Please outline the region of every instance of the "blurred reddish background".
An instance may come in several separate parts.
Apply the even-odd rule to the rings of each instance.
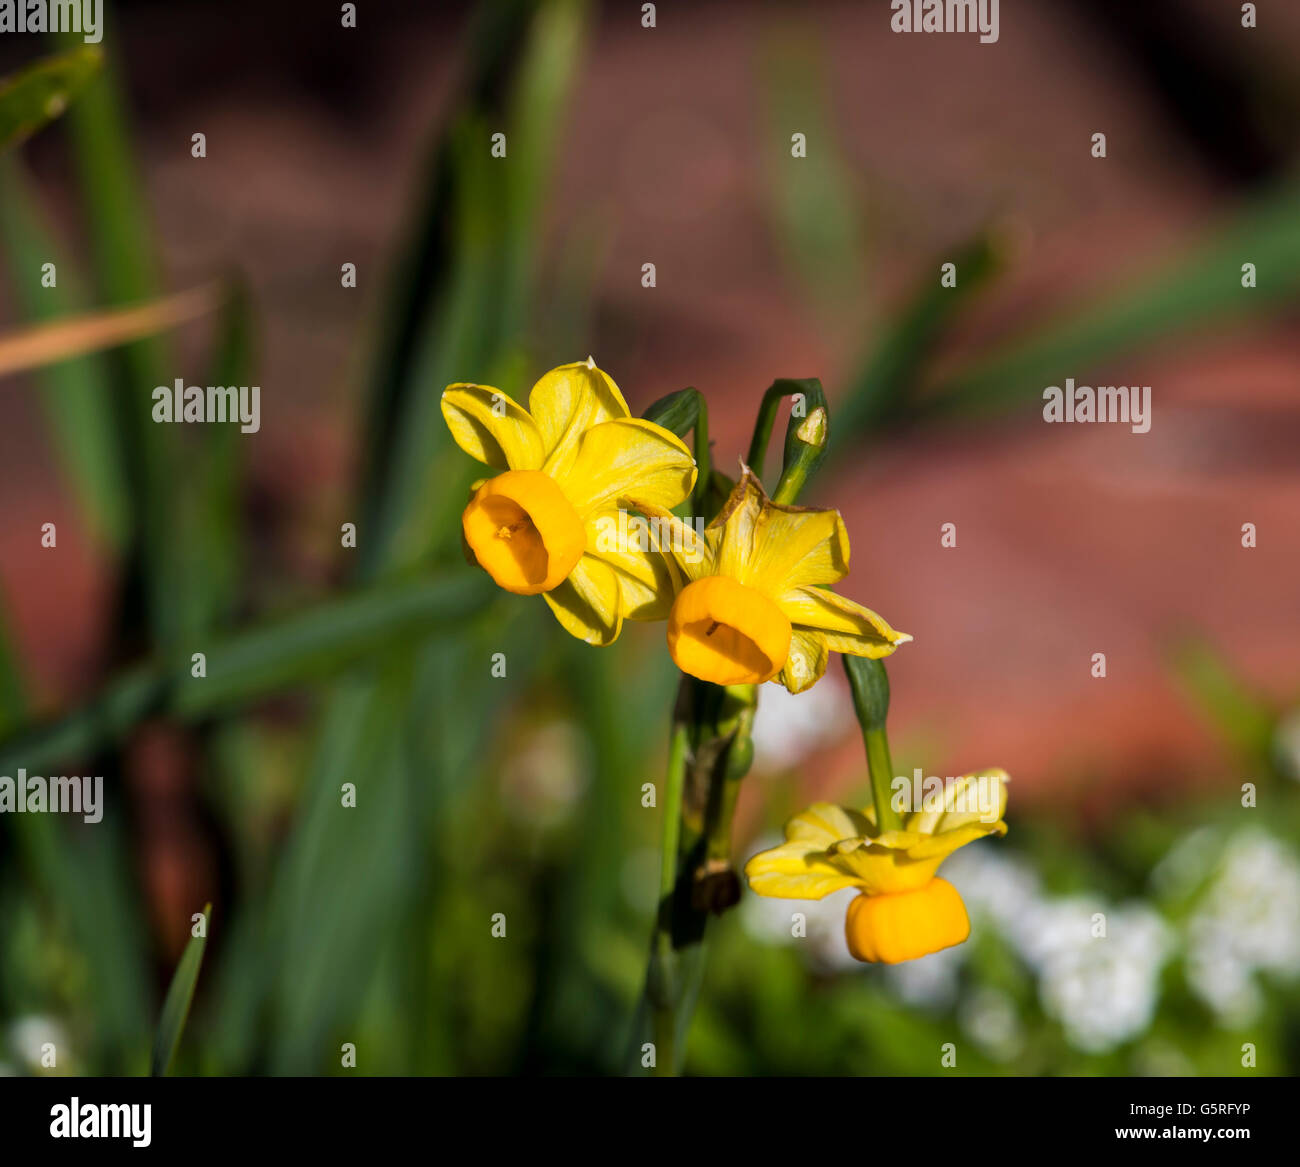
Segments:
[[[636,3],[603,8],[560,151],[549,255],[592,264],[591,350],[638,410],[662,394],[692,383],[711,399],[716,459],[724,468],[743,452],[758,396],[775,376],[820,376],[833,401],[870,339],[943,255],[991,215],[1008,223],[1017,242],[1015,262],[971,310],[947,360],[1146,274],[1199,238],[1256,186],[1291,163],[1287,147],[1242,135],[1197,136],[1138,66],[1143,32],[1115,22],[1115,4],[1002,2],[1000,42],[891,35],[884,3],[801,6],[659,4],[658,28],[642,30]],[[896,733],[936,742],[932,771],[948,775],[995,761],[1016,775],[1018,795],[1072,799],[1085,772],[1133,792],[1242,779],[1224,770],[1213,739],[1169,675],[1169,648],[1188,629],[1202,634],[1252,683],[1280,698],[1295,694],[1300,654],[1300,335],[1294,317],[1274,325],[1199,334],[1096,372],[1152,386],[1154,427],[1140,438],[1123,427],[1045,427],[1035,401],[998,423],[919,431],[841,463],[810,500],[839,506],[848,521],[856,566],[845,588],[916,638],[891,661]],[[171,287],[184,287],[234,267],[248,275],[262,320],[263,433],[249,445],[262,533],[257,570],[266,579],[323,575],[354,469],[357,402],[350,394],[428,136],[455,81],[461,5],[364,5],[354,53],[313,32],[309,6],[123,4],[120,41],[149,191]],[[0,397],[0,572],[37,680],[57,704],[93,687],[107,585],[51,467],[34,405],[11,384]],[[795,40],[823,58],[835,140],[809,146],[836,150],[863,210],[862,277],[817,313],[774,240],[766,191],[785,144],[762,111],[764,55]],[[1236,3],[1176,5],[1202,43],[1218,43],[1224,70],[1249,73],[1258,58],[1293,64],[1300,49],[1300,5],[1268,5],[1266,29],[1243,33]],[[55,134],[30,150],[56,216],[67,186]],[[19,549],[46,520],[58,522],[64,555],[55,574]],[[816,780],[829,788],[860,768],[858,746],[846,741]],[[339,289],[340,263],[358,264],[359,293]],[[302,44],[291,59],[273,49],[290,29]],[[190,134],[207,134],[209,158],[190,158]],[[1107,133],[1109,157],[1090,157],[1090,135]],[[1259,547],[1239,546],[1244,521],[1258,525]],[[1106,652],[1108,677],[1090,676],[1091,653]],[[957,523],[957,548],[939,546],[943,522]],[[657,287],[640,286],[644,262],[656,263]]]

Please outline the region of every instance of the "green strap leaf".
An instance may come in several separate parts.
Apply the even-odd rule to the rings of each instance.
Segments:
[[[179,962],[165,999],[155,1039],[150,1073],[155,1077],[166,1076],[169,1072],[189,1013],[201,967],[207,939],[207,928],[211,918],[212,905],[208,902],[203,909],[203,927],[201,935],[192,935]]]
[[[0,153],[7,151],[62,114],[72,100],[101,67],[103,55],[99,48],[86,47],[41,61],[12,77],[0,82]]]
[[[708,411],[706,399],[695,387],[688,387],[662,397],[652,404],[643,414],[643,419],[659,425],[682,438],[694,430],[694,455],[697,467],[697,480],[692,502],[695,514],[714,514],[717,508],[710,509],[710,491],[712,483],[712,469],[708,423]],[[720,498],[725,501],[725,491]]]

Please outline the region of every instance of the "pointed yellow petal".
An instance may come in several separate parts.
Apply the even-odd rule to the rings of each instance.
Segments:
[[[754,555],[755,540],[760,526],[760,517],[767,500],[761,485],[748,467],[744,467],[741,477],[718,516],[710,523],[709,530],[719,529],[715,570],[717,574],[728,576],[742,583],[748,583],[750,579],[750,563]]]
[[[544,470],[558,477],[562,477],[577,453],[579,440],[586,430],[602,422],[631,416],[627,404],[612,379],[588,361],[565,365],[550,371],[536,383],[529,397],[529,410],[541,434],[545,456]]]
[[[722,524],[718,571],[776,597],[800,586],[836,582],[848,572],[849,546],[844,524],[837,511],[783,506],[771,502],[754,474],[747,467],[715,523]]]
[[[859,884],[853,876],[830,865],[815,845],[804,841],[786,843],[753,856],[747,863],[744,870],[752,891],[767,897],[817,900],[833,892]]]
[[[642,621],[666,619],[680,585],[680,580],[671,557],[656,550],[655,530],[640,516],[606,510],[589,516],[587,527],[587,545],[589,553],[614,569],[618,577],[623,618]]]
[[[894,894],[922,887],[933,877],[946,852],[929,855],[915,855],[916,848],[926,845],[927,839],[919,838],[915,846],[905,850],[889,845],[904,842],[904,832],[891,832],[889,836],[882,836],[879,842],[859,844],[856,848],[842,847],[837,849],[835,857],[836,865],[856,876],[858,884],[872,894]]]
[[[812,687],[824,674],[828,664],[829,652],[826,639],[820,632],[792,626],[791,640],[786,662],[779,678],[791,694],[798,694]]]
[[[924,837],[916,844],[908,849],[907,854],[911,859],[922,860],[943,859],[962,846],[991,834],[1005,835],[1007,831],[1007,824],[1000,820],[992,823],[969,823],[951,830]]]
[[[1007,801],[1007,783],[1009,776],[1003,768],[991,768],[962,776],[945,787],[942,807],[929,811],[922,810],[908,816],[908,827],[931,835],[951,830],[973,822],[991,823],[1003,817]]]
[[[780,606],[798,629],[814,629],[822,635],[830,651],[872,658],[887,656],[900,644],[912,640],[911,635],[896,631],[878,614],[825,588],[800,587],[781,596]]]
[[[785,832],[787,841],[802,841],[822,850],[828,850],[838,842],[847,839],[859,839],[874,834],[874,811],[869,816],[855,810],[826,802],[818,802],[810,806],[786,823]]]
[[[576,455],[556,478],[579,513],[615,508],[621,501],[667,508],[675,507],[689,494],[695,483],[696,469],[692,455],[684,443],[667,429],[645,420],[628,418],[604,422],[586,430],[579,440]]]
[[[833,583],[844,577],[849,570],[849,542],[843,520],[837,511],[806,508],[788,508],[770,504],[763,512],[749,566],[755,586],[780,594],[792,588]]]
[[[528,413],[508,396],[488,386],[458,383],[448,386],[442,395],[441,406],[443,415],[455,441],[466,452],[479,461],[499,469],[522,470],[538,470],[543,462],[543,448],[541,435]]]
[[[636,510],[642,513],[651,524],[651,533],[654,537],[654,546],[673,561],[682,577],[677,586],[678,591],[687,583],[713,574],[717,543],[720,537],[720,529],[706,529],[702,536],[693,524],[683,521],[666,508],[656,506],[642,501],[637,503]]]
[[[592,555],[585,554],[564,582],[543,596],[561,624],[571,635],[590,644],[601,646],[609,645],[618,637],[622,623],[619,581],[614,568]]]

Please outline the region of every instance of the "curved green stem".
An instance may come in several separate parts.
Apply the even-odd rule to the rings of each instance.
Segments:
[[[884,663],[878,660],[846,655],[841,659],[851,690],[856,715],[862,730],[870,774],[877,825],[880,831],[901,829],[901,820],[892,803],[893,768],[886,727],[890,698],[889,682]]]
[[[679,862],[678,861],[688,745],[688,726],[675,721],[671,741],[663,804],[664,823],[661,841],[661,865],[658,910],[647,978],[646,991],[652,1014],[652,1033],[655,1049],[654,1076],[672,1076],[676,1071],[676,1043],[678,994],[676,956],[673,945],[673,909]]]
[[[881,831],[900,830],[903,822],[891,803],[893,770],[886,728],[882,725],[877,728],[865,729],[863,735],[871,781],[877,823]]]

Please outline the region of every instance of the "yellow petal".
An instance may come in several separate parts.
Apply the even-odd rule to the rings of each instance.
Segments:
[[[631,416],[627,404],[612,379],[588,361],[561,366],[544,375],[532,389],[529,400],[529,410],[541,434],[545,456],[544,470],[561,478],[577,453],[579,440],[587,429],[606,421]]]
[[[768,501],[761,485],[748,467],[744,467],[740,479],[719,514],[710,524],[709,530],[718,529],[715,571],[745,584],[750,578],[750,562],[753,558],[755,541],[760,525],[760,516]]]
[[[441,398],[442,413],[455,441],[467,453],[478,460],[499,469],[534,470],[541,468],[543,457],[542,437],[529,414],[508,396],[488,386],[458,383],[448,386]]]
[[[825,637],[821,633],[807,629],[793,627],[788,654],[780,679],[790,693],[798,694],[812,687],[824,674],[828,664],[829,652]]]
[[[836,582],[847,574],[849,563],[849,545],[846,528],[838,511],[787,507],[769,504],[762,514],[760,529],[756,532],[755,545],[750,567],[754,584],[778,594],[792,588]]]
[[[582,557],[564,582],[543,596],[561,624],[571,635],[590,644],[601,646],[609,645],[618,637],[622,623],[619,582],[614,569],[594,556],[587,554]]]
[[[812,629],[820,633],[830,651],[871,658],[879,658],[891,654],[897,646],[912,639],[911,635],[896,631],[878,614],[825,588],[801,587],[788,592],[778,602],[797,630]]]
[[[940,861],[962,846],[991,834],[1005,835],[1008,828],[1003,820],[989,823],[974,822],[946,831],[923,837],[921,841],[908,849],[907,854],[910,858],[923,861],[936,859]]]
[[[875,833],[873,808],[864,813],[827,802],[818,802],[810,806],[790,820],[784,829],[787,841],[801,841],[827,851],[838,842],[847,839],[860,839]]]
[[[670,509],[680,503],[692,490],[696,476],[694,460],[686,445],[668,430],[643,419],[627,418],[604,422],[584,431],[579,440],[575,457],[555,476],[579,513],[609,509],[624,501]]]
[[[972,822],[992,822],[1002,818],[1007,802],[1007,783],[1009,776],[1003,768],[991,768],[987,770],[970,773],[945,786],[942,807],[931,811],[920,810],[908,816],[908,826],[912,829],[931,834],[952,830]]]
[[[882,836],[880,842],[861,842],[858,846],[837,848],[835,854],[836,866],[855,876],[857,884],[872,894],[892,894],[918,889],[930,881],[946,854],[916,856],[910,851],[887,845],[904,841]]]
[[[681,520],[668,509],[639,501],[636,507],[651,524],[651,530],[655,538],[654,546],[675,564],[682,578],[678,589],[686,583],[714,574],[714,563],[717,544],[720,534],[720,529],[705,530],[701,535],[692,524]]]
[[[587,545],[589,553],[612,567],[618,575],[623,618],[642,621],[666,619],[680,585],[680,578],[674,569],[672,558],[655,549],[657,545],[656,533],[638,516],[616,511],[606,511],[589,516],[587,527]]]
[[[769,897],[817,900],[837,890],[856,885],[857,881],[850,875],[826,863],[816,845],[801,841],[786,843],[753,856],[747,863],[744,870],[752,891]]]
[[[770,502],[753,472],[746,468],[717,520],[722,528],[718,570],[775,597],[801,586],[836,582],[848,572],[849,548],[846,530],[837,511],[783,506]]]

